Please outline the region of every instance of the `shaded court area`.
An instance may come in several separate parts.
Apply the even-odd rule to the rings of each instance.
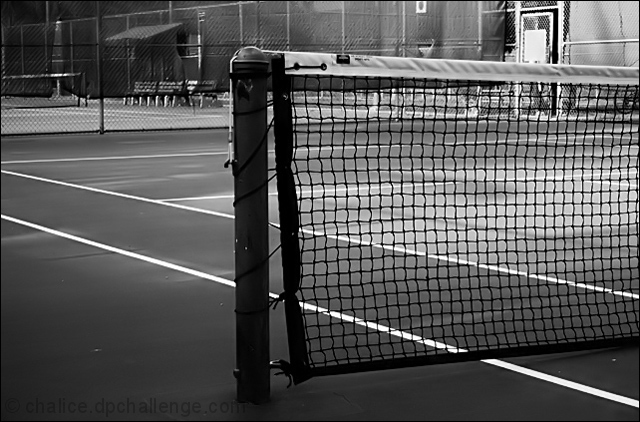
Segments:
[[[227,130],[210,130],[193,132],[21,137],[2,137],[2,221],[2,420],[320,420],[638,420],[638,346],[463,363],[455,363],[315,378],[289,389],[286,377],[272,376],[271,403],[261,406],[236,403],[234,282],[233,177],[224,164],[227,158]],[[288,359],[283,307],[271,311],[271,359]],[[463,191],[478,203],[467,182],[453,179],[457,194],[440,185],[410,189],[435,189],[448,203]],[[270,263],[270,293],[282,292],[281,256],[277,251]],[[275,184],[270,186],[270,221],[277,222]],[[270,248],[277,249],[279,232],[270,229]],[[387,189],[408,189],[392,179]],[[388,237],[402,228],[380,229]],[[470,271],[467,267],[452,265],[450,271]],[[496,192],[485,192],[485,200],[495,200]],[[420,215],[406,218],[421,221]]]

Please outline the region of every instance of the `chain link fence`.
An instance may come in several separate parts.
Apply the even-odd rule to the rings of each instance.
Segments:
[[[2,134],[88,132],[226,127],[229,122],[228,92],[229,60],[240,47],[253,45],[264,49],[359,54],[499,60],[503,59],[504,1],[458,2],[437,1],[427,2],[403,1],[256,1],[234,2],[211,1],[87,2],[26,2],[2,1]]]
[[[219,1],[79,2],[30,2],[2,1],[2,134],[88,132],[226,127],[229,123],[228,88],[229,60],[240,47],[252,45],[269,50],[281,50],[456,59],[521,61],[523,52],[522,30],[545,22],[548,27],[548,62],[638,66],[638,7],[636,2],[560,1],[370,1],[268,1],[224,2]]]
[[[505,61],[524,61],[525,31],[545,29],[547,46],[546,63],[637,67],[639,58],[639,43],[640,9],[637,2],[633,1],[507,1],[506,8]]]
[[[562,63],[569,64],[609,65],[618,66],[638,67],[639,57],[640,20],[638,3],[631,1],[580,1],[578,2],[564,2],[563,42]]]

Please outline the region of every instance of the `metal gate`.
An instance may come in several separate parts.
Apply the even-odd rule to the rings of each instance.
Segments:
[[[521,38],[521,55],[520,62],[553,63],[553,45],[555,26],[554,24],[554,12],[538,12],[534,13],[523,13],[520,18]]]

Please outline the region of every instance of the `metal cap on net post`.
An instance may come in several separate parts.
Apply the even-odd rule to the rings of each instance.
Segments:
[[[234,176],[236,300],[236,359],[237,401],[258,404],[269,402],[270,393],[269,320],[269,270],[267,170],[267,80],[269,73],[269,60],[263,52],[252,46],[240,50],[231,61],[231,79],[233,98],[233,158],[231,162]]]

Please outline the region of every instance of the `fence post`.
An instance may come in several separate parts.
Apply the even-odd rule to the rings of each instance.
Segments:
[[[103,135],[105,131],[104,120],[104,99],[102,73],[102,45],[101,41],[102,21],[100,1],[96,1],[96,53],[96,65],[97,87],[99,104],[98,108],[99,114],[99,133]]]
[[[24,45],[25,47],[24,36],[24,25],[20,24],[20,47],[21,55],[20,53],[21,61],[21,74],[26,74],[25,67],[25,50]],[[23,85],[24,87],[24,83],[23,81]]]
[[[291,15],[290,3],[288,0],[286,3],[286,29],[287,45],[286,49],[287,51],[291,51],[291,18],[290,13]]]
[[[204,26],[203,23],[206,17],[206,13],[200,9],[196,9],[197,17],[197,32],[198,54],[197,63],[198,81],[202,81],[204,75],[203,71],[204,61],[204,44],[203,30]]]
[[[267,57],[256,47],[247,47],[239,51],[232,61],[230,82],[233,90],[233,121],[235,146],[233,166],[235,198],[235,242],[236,294],[236,359],[237,401],[259,404],[268,402],[270,393],[269,324],[269,268],[267,172],[267,83],[269,64]]]
[[[3,78],[6,76],[6,51],[5,46],[6,42],[5,37],[6,39],[5,32],[5,26],[3,22],[0,22],[1,36],[1,75]],[[4,92],[4,78],[2,83],[3,84],[2,89]]]
[[[45,1],[45,14],[44,37],[44,52],[45,60],[44,73],[53,73],[52,65],[50,69],[49,52],[49,45],[48,47],[49,39],[49,34],[48,34],[50,23],[50,6],[49,1]]]
[[[238,4],[239,30],[240,44],[241,45],[239,46],[244,47],[244,41],[243,14],[243,5],[240,1]]]

